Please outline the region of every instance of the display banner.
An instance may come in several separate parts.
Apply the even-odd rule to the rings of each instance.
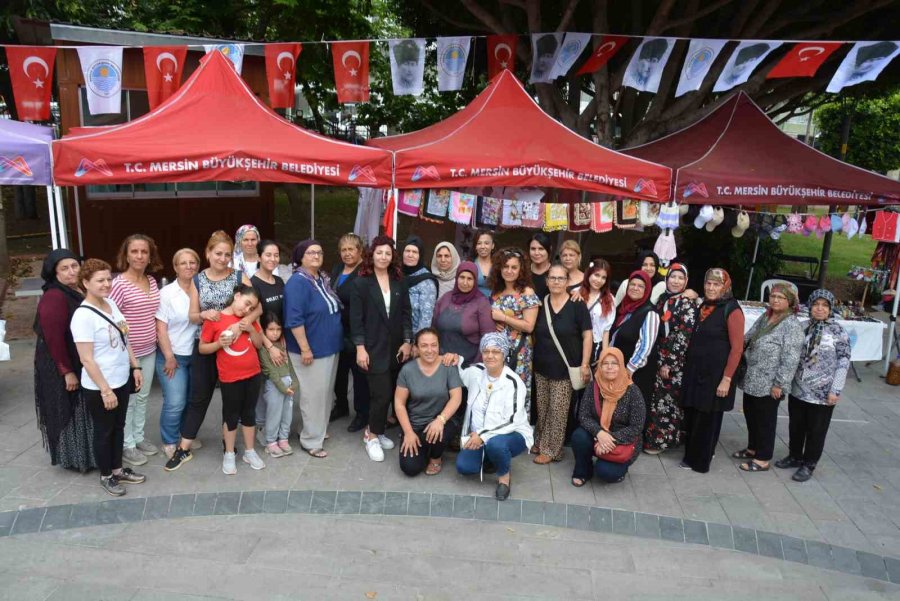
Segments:
[[[470,49],[471,37],[437,37],[437,55],[438,87],[439,91],[455,91],[461,89],[463,82]]]
[[[122,70],[122,47],[85,46],[77,49],[87,93],[89,111],[91,115],[104,114],[117,114],[121,112]]]
[[[682,68],[678,85],[675,96],[679,97],[689,92],[698,90],[709,71],[711,67],[728,40],[714,40],[696,39],[691,41]]]
[[[900,52],[900,43],[889,41],[881,41],[877,42],[859,42],[855,44],[838,68],[836,72],[825,90],[830,93],[837,93],[843,88],[855,85],[863,82],[875,80],[883,70]]]
[[[577,73],[580,75],[594,73],[602,67],[614,56],[615,56],[630,38],[626,36],[620,36],[606,35],[601,37],[597,46],[593,51],[591,55]]]
[[[282,44],[266,44],[265,49],[266,75],[268,84],[270,104],[271,108],[280,108],[285,109],[294,107],[294,94],[297,59],[302,49],[300,43],[286,43]]]
[[[413,38],[411,39],[389,40],[389,55],[393,87],[393,94],[398,95],[421,95],[424,91],[425,38]]]
[[[188,50],[186,46],[148,46],[143,49],[145,77],[150,110],[153,110],[177,91],[181,84],[185,62]]]
[[[781,46],[782,42],[748,40],[740,43],[729,58],[713,89],[714,92],[721,92],[729,90],[738,85],[745,83],[756,68],[772,51]]]
[[[552,79],[565,76],[583,52],[585,48],[589,46],[593,34],[579,33],[566,33],[561,48],[557,54]]]
[[[331,45],[335,81],[339,103],[363,103],[369,101],[369,42],[362,41],[360,42],[336,42]]]
[[[560,33],[548,33],[544,34],[531,34],[532,48],[532,65],[529,83],[549,83],[553,81],[556,62],[557,58],[564,34]]]
[[[675,38],[645,38],[632,56],[623,78],[623,85],[645,92],[656,93],[658,90],[662,73],[674,47]]]
[[[5,48],[18,119],[24,121],[50,121],[50,103],[56,51],[55,47],[17,46],[6,46]]]
[[[827,58],[843,45],[839,42],[829,43],[825,42],[797,43],[767,75],[767,79],[794,77],[812,77]]]
[[[492,79],[503,70],[507,69],[511,71],[515,70],[516,53],[518,41],[518,35],[489,35],[487,41],[488,77]]]
[[[244,44],[228,43],[222,43],[224,44],[204,45],[204,48],[207,54],[214,50],[218,50],[233,64],[235,69],[238,74],[241,74],[244,54]]]

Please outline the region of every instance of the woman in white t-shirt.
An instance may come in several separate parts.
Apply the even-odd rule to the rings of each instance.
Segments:
[[[163,449],[167,458],[171,458],[180,439],[180,428],[187,402],[190,385],[191,363],[193,348],[200,327],[189,320],[191,280],[197,272],[200,262],[198,253],[189,248],[177,250],[173,257],[176,280],[164,287],[160,292],[160,306],[155,316],[159,351],[156,355],[156,367],[163,394],[163,403],[160,415],[160,430]]]
[[[102,260],[88,259],[83,264],[80,276],[86,293],[84,302],[74,311],[70,327],[82,365],[81,384],[84,391],[84,399],[93,418],[93,441],[96,460],[101,473],[101,485],[109,495],[120,496],[126,494],[122,483],[135,484],[144,482],[145,477],[128,468],[122,469],[122,461],[125,421],[130,394],[129,375],[133,374],[135,387],[139,389],[143,383],[142,371],[137,359],[128,344],[128,324],[116,304],[108,298],[112,282],[110,265]]]

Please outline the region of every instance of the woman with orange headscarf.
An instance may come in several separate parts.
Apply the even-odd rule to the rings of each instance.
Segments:
[[[579,407],[578,426],[572,434],[571,445],[576,460],[571,483],[580,488],[594,475],[608,483],[616,483],[623,480],[630,466],[639,455],[646,408],[640,389],[634,384],[622,352],[613,346],[601,351],[593,383],[585,388]]]

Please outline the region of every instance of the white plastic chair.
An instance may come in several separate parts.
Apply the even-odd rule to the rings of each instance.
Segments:
[[[786,280],[780,279],[769,279],[764,281],[761,285],[760,296],[760,302],[764,302],[766,293],[774,284],[784,284],[790,286],[794,291],[797,295],[797,288],[795,284]]]

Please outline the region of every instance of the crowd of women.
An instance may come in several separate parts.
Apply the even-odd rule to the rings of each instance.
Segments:
[[[347,431],[358,432],[369,460],[382,461],[395,444],[388,431],[399,426],[399,466],[407,476],[440,474],[446,452],[454,449],[459,474],[496,473],[498,500],[509,497],[511,459],[529,450],[538,465],[563,460],[568,442],[575,457],[571,483],[578,488],[594,477],[609,483],[620,482],[642,452],[652,455],[683,447],[682,468],[709,472],[725,413],[734,407],[736,388],[742,388],[748,445],[732,455],[748,473],[768,470],[773,459],[779,403],[789,397],[789,454],[774,465],[795,470],[794,480],[809,480],[821,455],[834,406],[839,401],[851,357],[848,336],[831,314],[835,299],[826,289],[811,294],[809,324],[797,320],[798,292],[789,284],[773,286],[766,313],[744,335],[744,314],[731,293],[731,276],[720,267],[707,270],[700,295],[688,288],[688,267],[679,261],[664,268],[653,253],[644,252],[613,294],[611,265],[599,256],[585,261],[575,240],[563,241],[558,254],[546,233],[534,233],[526,250],[497,246],[493,232],[476,232],[471,261],[463,261],[453,243],[440,242],[429,256],[421,239],[412,236],[400,245],[381,235],[366,248],[356,234],[342,235],[334,250],[341,260],[326,273],[326,248],[314,239],[298,243],[290,254],[291,269],[282,264],[279,245],[248,224],[235,233],[213,232],[205,248],[205,268],[194,249],[181,249],[171,258],[176,279],[160,289],[154,276],[163,266],[154,240],[138,233],[123,240],[114,267],[98,259],[81,260],[65,248],[51,252],[43,266],[44,291],[36,316],[35,390],[40,429],[53,463],[84,472],[98,467],[104,489],[116,497],[146,478],[133,469],[162,451],[167,472],[181,468],[201,446],[197,437],[217,384],[222,396],[223,473],[237,473],[237,430],[242,430],[241,462],[256,470],[265,468],[256,441],[270,460],[290,455],[294,405],[299,409],[298,448],[314,458],[327,458],[328,424],[351,415]],[[148,440],[146,422],[149,391],[155,377],[162,388],[158,447]]]

